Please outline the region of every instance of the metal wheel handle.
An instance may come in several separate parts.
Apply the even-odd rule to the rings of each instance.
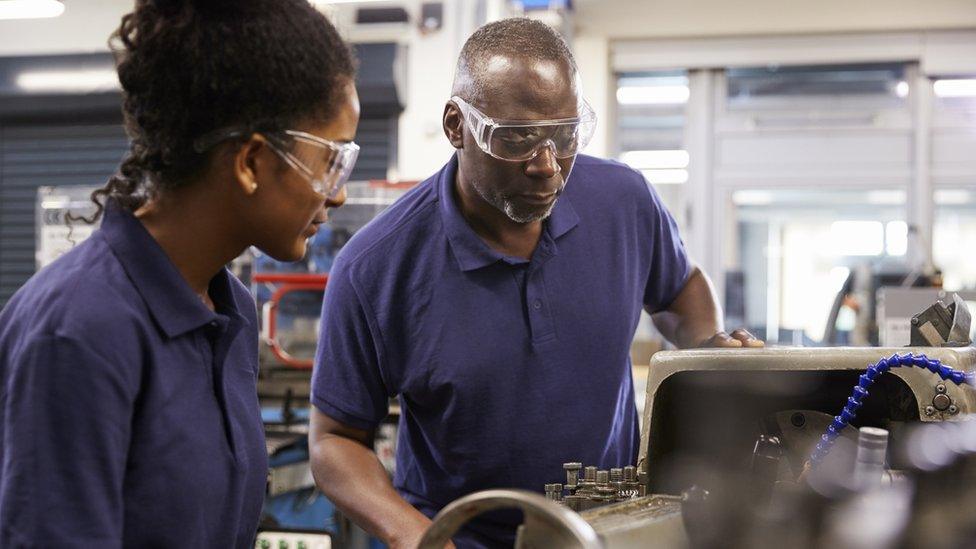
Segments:
[[[522,490],[497,489],[477,492],[454,501],[439,512],[421,540],[418,549],[441,549],[461,527],[475,517],[489,511],[504,509],[516,509],[523,511],[524,519],[522,530],[517,541],[518,549],[527,549],[539,547],[550,547],[581,549],[604,549],[603,544],[591,526],[576,513],[537,494]]]

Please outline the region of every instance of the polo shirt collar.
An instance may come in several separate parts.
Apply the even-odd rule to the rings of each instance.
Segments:
[[[505,256],[492,249],[481,239],[464,218],[456,201],[454,190],[458,165],[456,153],[436,176],[434,182],[437,186],[439,206],[444,229],[453,253],[462,271],[472,271],[505,260]],[[544,223],[544,229],[554,241],[567,233],[578,224],[579,218],[566,192],[557,201],[550,216]]]
[[[167,336],[173,338],[209,324],[214,325],[223,324],[227,321],[208,308],[195,293],[163,250],[138,219],[114,203],[109,203],[104,212],[100,230],[106,241],[145,303],[156,323]],[[248,323],[241,313],[242,307],[234,293],[230,273],[224,268],[211,280],[209,289],[210,295],[218,311],[229,316],[237,323]]]

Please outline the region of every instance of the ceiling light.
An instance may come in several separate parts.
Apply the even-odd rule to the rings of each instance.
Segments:
[[[739,206],[764,206],[773,204],[775,200],[774,194],[770,191],[764,190],[741,190],[733,193],[733,202]]]
[[[905,81],[900,81],[896,84],[895,91],[898,98],[904,98],[908,96],[910,89],[909,84]]]
[[[938,205],[964,205],[969,204],[972,200],[970,192],[963,189],[942,189],[934,191],[934,202]]]
[[[948,97],[976,97],[976,79],[944,79],[934,81],[934,91],[936,96],[945,98]]]
[[[317,5],[344,4],[368,3],[380,1],[385,1],[383,0],[312,0],[312,4]]]
[[[690,94],[689,86],[670,85],[668,86],[622,86],[617,89],[616,96],[619,103],[625,105],[654,105],[682,104],[688,101]]]
[[[25,19],[48,18],[58,17],[64,12],[65,8],[64,4],[56,0],[0,0],[0,20],[9,19]]]
[[[100,69],[97,70],[30,71],[21,73],[16,77],[16,85],[24,91],[33,92],[89,92],[100,92],[116,90],[120,87],[115,69]]]

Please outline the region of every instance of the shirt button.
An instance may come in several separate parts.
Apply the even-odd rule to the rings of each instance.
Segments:
[[[535,310],[539,310],[542,308],[542,304],[541,300],[538,300],[538,299],[533,302],[533,305],[532,305]]]

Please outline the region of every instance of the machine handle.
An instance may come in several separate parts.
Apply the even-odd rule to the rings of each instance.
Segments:
[[[437,515],[419,543],[418,549],[441,549],[462,526],[477,516],[489,511],[504,509],[518,509],[524,513],[524,521],[515,548],[555,547],[577,549],[604,549],[604,545],[592,527],[578,514],[537,494],[525,490],[503,489],[493,489],[474,493],[456,500],[443,509]]]

